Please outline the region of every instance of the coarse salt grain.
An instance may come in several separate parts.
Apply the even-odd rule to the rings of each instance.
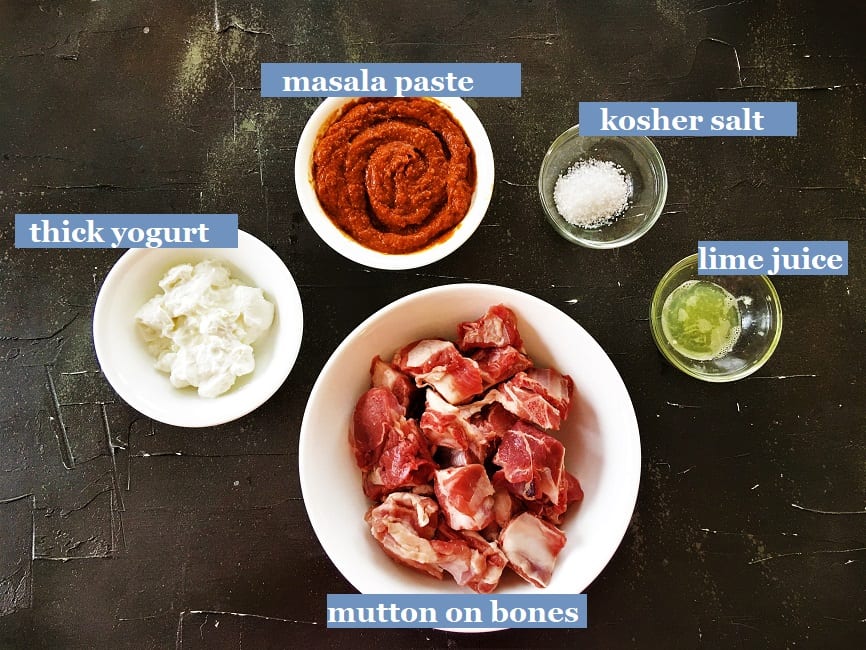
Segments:
[[[556,181],[553,194],[556,208],[565,220],[574,225],[586,228],[596,228],[607,224],[619,215],[627,208],[633,192],[632,180],[626,171],[614,162],[589,159],[575,163]]]

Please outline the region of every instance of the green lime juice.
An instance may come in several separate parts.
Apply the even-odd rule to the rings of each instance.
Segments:
[[[673,290],[664,302],[661,313],[662,330],[670,345],[681,354],[691,359],[702,361],[722,357],[732,349],[740,335],[740,315],[736,298],[724,288],[712,282],[703,280],[688,280]]]

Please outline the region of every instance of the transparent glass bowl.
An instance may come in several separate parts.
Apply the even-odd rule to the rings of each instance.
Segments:
[[[656,344],[663,355],[671,364],[692,377],[711,382],[726,382],[741,379],[750,375],[763,366],[773,354],[780,339],[782,328],[782,312],[778,294],[769,279],[762,275],[722,275],[718,276],[698,275],[698,263],[696,253],[676,263],[662,278],[653,294],[650,310],[650,322],[652,334]],[[675,289],[688,280],[708,280],[724,288],[736,298],[740,316],[741,333],[731,350],[722,357],[704,361],[694,360],[682,354],[671,346],[664,334],[661,321],[662,309],[666,299]]]
[[[548,220],[563,238],[586,247],[603,249],[620,247],[636,241],[649,230],[659,217],[665,204],[668,184],[665,166],[657,149],[648,138],[641,136],[634,137],[580,136],[579,125],[574,125],[555,139],[543,158],[538,181],[541,202]],[[632,177],[633,193],[628,209],[611,223],[595,228],[586,228],[573,225],[564,219],[556,208],[553,195],[556,182],[574,163],[588,159],[615,162]]]

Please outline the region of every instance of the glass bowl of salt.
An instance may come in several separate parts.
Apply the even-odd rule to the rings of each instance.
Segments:
[[[650,229],[662,212],[667,197],[667,175],[663,161],[657,149],[649,139],[642,136],[616,137],[579,135],[579,126],[575,125],[556,138],[544,156],[538,179],[540,197],[547,219],[561,236],[570,241],[591,248],[616,248],[635,242]]]

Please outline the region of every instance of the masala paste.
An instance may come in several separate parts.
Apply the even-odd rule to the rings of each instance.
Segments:
[[[363,99],[350,104],[319,138],[313,154],[313,176],[318,200],[327,214],[347,234],[364,246],[380,252],[396,254],[414,252],[431,244],[448,233],[465,217],[470,205],[475,185],[475,169],[472,149],[463,130],[446,109],[435,101],[423,98],[388,98],[384,99]]]

